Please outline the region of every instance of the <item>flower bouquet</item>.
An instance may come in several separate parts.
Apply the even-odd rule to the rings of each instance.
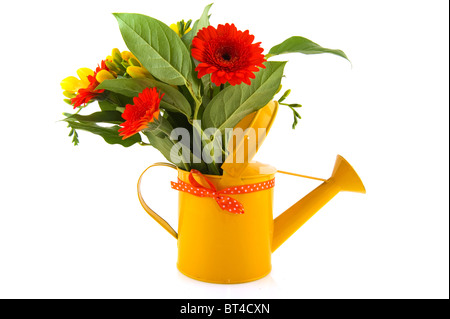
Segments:
[[[324,48],[304,37],[294,36],[273,47],[265,54],[260,42],[256,42],[248,30],[242,32],[233,24],[210,26],[210,4],[195,22],[183,20],[169,26],[154,18],[139,14],[115,13],[123,39],[129,51],[120,51],[116,49],[100,63],[96,69],[80,68],[77,72],[78,77],[68,76],[61,83],[67,103],[77,110],[74,114],[64,113],[75,146],[79,143],[78,130],[84,130],[100,136],[109,144],[119,144],[126,147],[136,144],[153,146],[164,155],[166,159],[181,169],[187,171],[194,169],[204,174],[219,175],[223,174],[221,166],[229,154],[230,133],[241,120],[267,105],[281,89],[281,82],[286,62],[270,61],[270,57],[293,52],[307,54],[330,53],[348,59],[343,51]],[[291,90],[287,90],[279,99],[278,103],[290,108],[294,115],[294,129],[300,116],[295,109],[301,105],[284,103]],[[81,115],[82,110],[92,109],[93,114]],[[95,110],[92,104],[96,100],[99,108]]]
[[[338,156],[332,176],[309,194],[273,220],[273,199],[276,169],[269,165],[250,161],[273,123],[279,104],[289,107],[294,113],[294,129],[300,116],[295,109],[301,105],[284,103],[291,90],[287,90],[276,102],[273,97],[281,90],[281,82],[286,62],[270,61],[271,57],[287,53],[302,53],[307,54],[330,53],[348,59],[342,51],[327,49],[303,37],[294,36],[273,47],[265,54],[260,42],[255,42],[249,31],[241,31],[233,24],[211,26],[209,20],[209,4],[197,21],[182,21],[169,26],[158,20],[141,14],[114,13],[124,40],[129,50],[121,52],[116,49],[99,64],[95,71],[84,68],[77,70],[79,78],[69,77],[62,81],[66,101],[77,110],[74,114],[65,114],[74,144],[78,144],[78,130],[84,130],[101,136],[106,142],[127,147],[134,144],[151,145],[161,152],[170,163],[157,163],[148,167],[163,166],[177,170],[179,179],[170,186],[178,192],[179,223],[177,231],[146,204],[140,189],[142,174],[138,184],[138,197],[145,211],[178,241],[178,268],[183,274],[199,280],[216,283],[237,283],[255,280],[268,274],[271,269],[271,254],[327,202],[341,191],[366,192],[356,173],[342,157]],[[98,100],[99,110],[89,115],[81,115],[80,111],[93,102]]]

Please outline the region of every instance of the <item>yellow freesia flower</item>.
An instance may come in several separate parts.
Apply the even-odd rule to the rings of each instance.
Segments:
[[[79,89],[86,88],[88,87],[90,83],[88,79],[88,76],[94,76],[94,71],[88,68],[81,68],[77,70],[77,74],[79,78],[73,77],[75,76],[70,76],[66,78],[61,81],[61,86],[64,91],[69,93],[76,93]]]
[[[74,76],[69,76],[61,81],[61,86],[64,91],[63,94],[72,101],[72,104],[76,107],[87,103],[95,98],[99,94],[104,93],[94,89],[101,83],[106,80],[114,79],[119,76],[128,76],[134,78],[153,78],[149,71],[143,67],[137,59],[131,52],[127,51],[120,52],[120,49],[114,48],[111,53],[94,71],[88,68],[81,68],[77,70],[78,78]]]
[[[190,29],[192,28],[188,28],[187,31],[186,29],[182,35],[178,26],[178,23],[174,23],[176,24],[171,24],[170,27],[179,37],[183,37],[182,36],[192,30]],[[183,22],[184,24],[184,21]]]
[[[126,70],[129,66],[136,66],[140,67],[142,66],[135,56],[129,51],[124,51],[120,52],[120,49],[114,48],[110,56],[107,56],[106,60],[106,64],[109,69],[111,73],[116,73],[112,75],[118,75],[125,76]]]
[[[127,51],[122,51],[121,55],[123,60],[125,60],[127,63],[129,59],[132,58],[136,59],[134,55],[131,52]]]
[[[133,78],[153,78],[149,71],[145,69],[135,56],[129,51],[124,51],[120,52],[116,47],[112,51],[111,55],[106,58],[106,64],[109,69],[113,76],[116,74],[119,75],[124,76],[128,75]],[[103,80],[112,78],[111,76],[105,72],[97,74],[97,81],[101,83]]]
[[[70,104],[75,107],[73,108],[85,106],[89,103],[98,98],[99,95],[103,94],[104,90],[95,90],[99,83],[97,79],[97,74],[102,73],[100,79],[115,78],[116,76],[108,71],[105,61],[102,61],[100,65],[94,71],[88,68],[81,68],[76,71],[79,78],[72,76],[67,77],[61,81],[61,86],[64,91],[63,94],[70,99]]]
[[[136,66],[129,66],[126,71],[128,75],[129,75],[133,78],[153,78],[149,71],[142,67]]]
[[[111,79],[115,79],[116,77],[115,75],[110,72],[106,70],[101,70],[97,73],[96,78],[96,80],[100,83],[101,83],[105,80]]]
[[[179,37],[180,35],[179,29],[176,23],[175,24],[171,24],[170,27]]]

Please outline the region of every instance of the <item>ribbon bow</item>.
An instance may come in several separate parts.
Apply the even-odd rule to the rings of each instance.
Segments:
[[[191,169],[189,176],[189,184],[182,181],[178,178],[178,182],[171,182],[171,187],[176,190],[186,192],[198,197],[210,197],[215,199],[220,208],[234,214],[244,214],[244,208],[242,204],[228,195],[229,194],[245,194],[265,190],[274,187],[275,179],[264,182],[239,186],[229,187],[218,192],[212,182],[208,180],[205,176],[195,169]],[[202,177],[208,184],[209,188],[203,186],[195,180],[193,174],[196,174]]]

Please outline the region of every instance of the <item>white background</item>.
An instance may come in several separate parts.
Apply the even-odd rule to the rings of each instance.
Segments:
[[[176,241],[143,211],[137,199],[135,182],[147,165],[164,159],[153,148],[136,146],[128,149],[107,144],[99,137],[80,132],[80,146],[72,147],[61,113],[72,111],[64,102],[59,82],[81,67],[93,67],[115,47],[125,48],[112,12],[138,12],[155,17],[169,24],[180,19],[198,18],[208,1],[18,1],[2,3],[1,35],[0,214],[0,298],[368,298],[449,298],[448,131],[449,127],[448,70],[448,1],[247,1],[217,0],[211,11],[213,25],[233,21],[240,30],[249,29],[266,50],[293,35],[302,35],[326,47],[344,49],[354,65],[332,55],[289,55],[283,86],[294,91],[287,101],[304,104],[300,111],[303,118],[295,131],[291,130],[292,113],[282,107],[273,128],[256,159],[285,170],[322,177],[330,176],[337,153],[343,155],[356,169],[366,186],[368,195],[341,193],[316,215],[273,255],[273,271],[268,277],[252,283],[235,285],[217,285],[198,282],[181,275],[176,268]],[[172,172],[162,169],[147,176],[147,200],[175,226],[177,215],[176,193],[169,188],[169,181],[176,177]],[[279,175],[277,180],[275,216],[316,186],[317,182]]]

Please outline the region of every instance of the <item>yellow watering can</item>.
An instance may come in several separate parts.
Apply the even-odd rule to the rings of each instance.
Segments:
[[[149,215],[153,218],[178,241],[178,259],[177,266],[180,272],[194,279],[214,283],[241,283],[259,279],[271,272],[271,254],[322,207],[341,191],[365,193],[365,189],[356,172],[344,158],[338,155],[332,175],[328,180],[279,171],[272,166],[256,162],[250,162],[258,147],[253,150],[248,150],[245,162],[232,164],[225,162],[222,167],[225,171],[223,176],[203,175],[178,169],[174,164],[158,163],[152,165],[143,172],[138,183],[138,194],[140,202]],[[179,215],[178,232],[148,206],[142,197],[140,186],[142,177],[148,169],[157,166],[165,166],[178,171],[178,182],[172,183],[172,188],[179,190]],[[274,178],[276,172],[321,180],[323,183],[283,213],[273,220],[273,192]],[[264,127],[269,130],[278,107],[277,102],[271,102],[267,106],[245,118],[239,125],[249,127]],[[237,144],[235,151],[247,143]]]

